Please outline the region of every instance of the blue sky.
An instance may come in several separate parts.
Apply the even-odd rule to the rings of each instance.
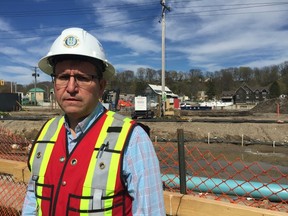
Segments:
[[[81,0],[3,0],[0,4],[0,79],[25,84],[33,83],[32,73],[40,58],[46,54],[55,38],[60,34],[63,29],[70,27],[81,27],[87,30],[98,38],[104,47],[107,59],[114,65],[117,71],[130,70],[136,71],[140,67],[161,70],[161,22],[161,6],[159,0],[99,0],[95,1]],[[208,71],[213,72],[224,68],[245,66],[254,67],[262,67],[282,63],[288,60],[288,4],[287,0],[241,0],[237,1],[217,0],[166,0],[166,4],[171,7],[171,11],[166,13],[166,70],[173,70],[187,72],[191,69],[200,69],[204,72]],[[39,76],[38,81],[50,80],[51,79],[38,69]]]

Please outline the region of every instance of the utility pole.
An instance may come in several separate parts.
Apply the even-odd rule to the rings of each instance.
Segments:
[[[165,105],[166,100],[165,83],[165,47],[165,41],[166,25],[165,16],[166,10],[170,11],[170,7],[166,6],[165,1],[166,0],[160,0],[160,4],[162,5],[162,14],[161,18],[162,30],[162,74],[161,72],[162,80],[162,103],[161,112],[161,116],[165,116],[165,109],[166,103]]]
[[[32,77],[33,75],[35,77],[34,86],[34,102],[36,106],[37,104],[36,92],[37,80],[37,75],[39,78],[39,74],[37,72],[38,67],[34,67],[33,70],[34,68],[34,73],[32,73]]]

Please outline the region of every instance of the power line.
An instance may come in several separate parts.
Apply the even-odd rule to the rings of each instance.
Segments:
[[[76,15],[94,14],[96,9],[89,7],[81,7],[83,8],[76,7],[73,8],[68,8],[48,10],[44,9],[42,10],[37,9],[37,10],[22,11],[24,10],[13,12],[1,12],[1,17],[25,17],[29,15],[29,17],[34,16],[53,16]],[[173,8],[192,8],[196,9],[205,8],[226,7],[219,9],[213,9],[206,11],[200,11],[203,12],[210,12],[228,10],[247,9],[259,7],[267,7],[283,5],[287,5],[288,2],[271,2],[267,3],[243,3],[219,5],[216,4],[212,5],[194,5],[190,6],[186,4],[183,6],[173,6]],[[98,7],[97,10],[104,12],[110,11],[112,8],[119,9],[124,8],[127,10],[133,9],[134,12],[149,11],[152,9],[148,6],[155,6],[155,3],[144,3],[135,5],[127,4],[114,4],[108,7]],[[181,3],[187,2],[189,1],[181,1]]]
[[[70,8],[66,8],[58,9],[60,8],[50,10],[45,9],[29,10],[23,11],[23,9],[19,11],[9,12],[4,11],[0,13],[2,17],[23,17],[28,15],[31,16],[52,16],[59,15],[57,16],[64,15],[73,15],[78,14],[83,15],[88,14],[95,13],[95,8],[91,7],[74,7]],[[114,4],[108,7],[98,7],[97,10],[104,12],[111,11],[111,9],[121,9],[132,10],[136,12],[148,10],[151,10],[150,6],[156,6],[155,2],[154,4],[150,3],[149,4],[145,3],[147,4],[139,4],[135,5],[127,4]]]
[[[216,16],[233,15],[257,13],[271,13],[287,11],[288,10],[282,9],[276,10],[254,11],[250,11],[236,12],[236,10],[241,9],[249,9],[263,7],[269,7],[283,5],[287,5],[288,2],[271,2],[267,3],[261,2],[263,3],[250,3],[217,5],[218,4],[210,5],[196,5],[193,14],[204,16]],[[134,23],[144,22],[149,20],[153,21],[157,16],[152,14],[149,6],[153,6],[156,4],[149,2],[137,5],[125,4],[114,4],[112,7],[117,8],[124,7],[128,10],[133,10],[139,14],[146,13],[147,14],[148,9],[151,15],[149,16],[142,17],[131,19],[131,21],[123,20],[111,20],[106,22],[105,25],[100,25],[96,26],[99,29],[112,28],[127,25]],[[82,15],[95,13],[94,9],[83,7],[76,10],[76,8],[65,9],[66,10],[65,14],[61,14],[64,10],[64,9],[48,10],[43,10],[40,12],[46,11],[46,14],[43,13],[42,16],[55,16],[54,12],[60,15]],[[23,31],[34,32],[38,32],[38,35],[28,36],[22,35],[24,36],[14,37],[9,36],[5,37],[4,34],[0,39],[4,40],[13,39],[27,39],[43,37],[39,33],[47,28],[27,28],[25,29],[19,29],[12,31],[0,31],[10,33]],[[192,14],[190,13],[180,12],[176,13],[172,11],[172,13],[168,16],[175,17],[179,16],[184,17],[190,17]],[[96,23],[79,23],[75,25],[82,26],[88,28],[95,28],[95,24]],[[200,8],[218,7],[221,6],[225,6],[226,8],[222,8],[198,11],[196,10]],[[102,7],[97,9],[103,11],[109,11],[110,7]],[[58,25],[55,28],[59,29],[64,26]],[[58,32],[54,34],[49,34],[52,36],[58,35]],[[184,1],[184,0],[180,2],[192,2],[190,1]],[[27,11],[20,15],[25,15]],[[143,6],[147,6],[149,8],[144,8]],[[223,11],[228,11],[224,14]],[[45,37],[49,36],[46,33]],[[29,11],[30,14],[33,11]],[[71,13],[75,11],[75,14]],[[227,8],[228,7],[234,7],[232,8]],[[32,14],[32,16],[36,14]],[[48,27],[51,28],[51,26]]]
[[[288,5],[288,2],[271,2],[267,3],[261,2],[263,3],[244,3],[228,4],[222,5],[224,4],[206,5],[193,5],[177,6],[179,7],[173,5],[173,8],[180,9],[184,9],[191,8],[195,9],[190,13],[184,12],[175,12],[170,14],[170,16],[175,17],[179,16],[184,17],[190,17],[192,12],[193,12],[194,15],[209,16],[216,16],[214,15],[221,16],[232,15],[249,14],[270,13],[274,13],[287,11],[288,9],[284,9],[272,10],[252,11],[248,9],[259,8],[267,8],[267,7],[271,8],[275,6]],[[199,10],[202,8],[211,8],[207,10]],[[241,12],[237,12],[238,10],[242,10],[245,9],[246,11]],[[191,2],[189,1],[181,1],[181,3],[184,2]],[[225,11],[229,11],[225,13],[222,12]],[[230,13],[228,12],[231,11]]]
[[[242,15],[253,14],[270,13],[275,13],[288,11],[288,7],[287,9],[277,10],[272,10],[260,11],[240,12],[222,13],[204,14],[212,11],[204,11],[196,12],[192,13],[195,15],[208,16],[218,16],[235,15]],[[192,15],[190,14],[184,13],[180,12],[182,13],[175,13],[170,15],[170,16],[175,17],[179,16],[184,17],[189,17]]]
[[[150,17],[144,17],[137,19],[135,19],[130,21],[122,22],[121,24],[121,20],[116,20],[112,22],[108,22],[111,24],[103,26],[101,25],[95,26],[95,23],[80,23],[77,25],[84,27],[88,30],[93,28],[102,29],[107,29],[115,27],[117,27],[125,25],[129,25],[133,23],[137,23],[142,22],[149,20],[153,20],[156,18],[154,17],[148,16]],[[11,36],[4,37],[0,37],[1,40],[6,40],[13,39],[11,40],[18,39],[31,39],[36,38],[57,36],[59,34],[58,30],[57,33],[53,34],[46,34],[42,36],[42,35],[24,36],[15,37],[11,38]],[[22,31],[31,31],[32,29],[18,29],[19,30],[9,31],[3,31],[2,29],[2,32],[10,33]],[[63,27],[67,27],[65,26],[59,25],[55,28],[59,29],[59,31],[63,29]],[[43,31],[43,27],[42,29],[33,29],[36,32]],[[118,23],[119,21],[120,23],[120,24]],[[0,31],[1,33],[1,29]]]
[[[191,7],[219,7],[236,6],[253,5],[267,5],[267,4],[271,5],[288,4],[286,3],[288,2],[284,1],[276,2],[267,2],[249,3],[234,3],[216,4],[211,4],[213,5],[205,4],[200,4],[194,5],[190,4],[190,6]],[[180,1],[176,0],[177,1],[172,1],[173,7],[173,8],[177,8],[177,5],[181,5],[181,6],[185,5],[185,7],[189,7],[186,3],[191,3],[194,1],[188,0],[184,0]],[[198,0],[202,2],[204,1]],[[186,4],[183,4],[184,3]]]
[[[201,11],[204,12],[218,11],[231,10],[235,10],[248,9],[264,7],[278,6],[281,5],[288,5],[288,2],[284,3],[278,4],[255,4],[241,4],[229,5],[225,5],[225,7],[225,8],[212,9],[207,11]],[[207,7],[215,7],[217,6],[202,6],[206,8]],[[218,5],[217,7],[221,7],[224,6],[224,5]],[[201,9],[201,6],[197,6],[200,7]],[[185,7],[188,8],[190,7]],[[195,8],[194,6],[193,8]]]

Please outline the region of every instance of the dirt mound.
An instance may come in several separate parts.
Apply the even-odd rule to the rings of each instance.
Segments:
[[[280,114],[288,114],[288,99],[286,98],[273,98],[275,99],[271,99],[261,102],[258,104],[253,108],[251,110],[252,113],[277,113],[278,109]]]

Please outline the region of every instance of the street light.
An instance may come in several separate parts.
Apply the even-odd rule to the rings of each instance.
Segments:
[[[34,88],[34,92],[35,90],[34,95],[34,99],[35,105],[37,105],[36,92],[37,78],[37,77],[41,76],[37,73],[37,67],[34,67],[34,73],[32,73],[32,77],[33,75],[35,77]]]

